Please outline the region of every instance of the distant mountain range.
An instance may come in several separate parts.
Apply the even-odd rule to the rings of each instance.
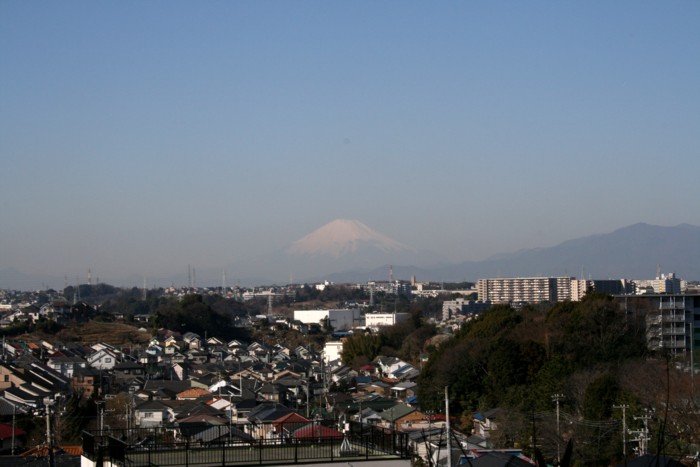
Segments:
[[[389,279],[389,264],[396,279],[410,279],[413,274],[420,281],[473,281],[486,277],[547,276],[568,276],[601,279],[613,278],[646,279],[655,277],[658,268],[665,273],[675,272],[678,277],[688,280],[700,280],[700,227],[686,224],[668,227],[639,223],[604,234],[587,236],[567,241],[553,247],[530,249],[497,255],[482,261],[447,263],[433,254],[416,250],[372,229],[359,221],[338,219],[289,244],[287,248],[249,263],[229,268],[229,286],[235,280],[245,285],[281,284],[289,282],[313,282],[327,279],[339,283]],[[63,283],[63,279],[39,274],[26,274],[13,269],[0,269],[0,288],[37,289],[43,282],[55,286]],[[204,268],[197,270],[197,285],[216,286],[221,284],[221,270],[208,270]],[[178,273],[158,279],[158,285],[187,285],[186,274]],[[139,286],[139,278],[130,277],[113,284]]]
[[[414,275],[421,281],[475,281],[479,278],[490,277],[547,276],[568,276],[601,279],[613,278],[646,279],[655,277],[658,267],[663,273],[675,272],[677,276],[687,280],[700,280],[700,227],[686,224],[668,227],[639,223],[605,234],[593,235],[567,241],[553,247],[529,249],[507,254],[500,254],[482,261],[470,261],[433,268],[393,266],[394,277],[407,279]],[[330,279],[339,282],[388,278],[387,266],[383,266],[370,271],[347,271],[329,275]]]

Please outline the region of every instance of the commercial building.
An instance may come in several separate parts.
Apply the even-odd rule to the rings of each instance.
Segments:
[[[330,327],[335,331],[347,331],[364,324],[360,309],[316,309],[314,310],[294,310],[294,319],[300,321],[305,324],[322,324],[323,320],[328,319]]]
[[[391,326],[401,321],[405,320],[409,318],[409,313],[366,313],[365,316],[365,326],[373,330],[377,330],[381,327],[387,326]]]

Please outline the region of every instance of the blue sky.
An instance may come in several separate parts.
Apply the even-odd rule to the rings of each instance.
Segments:
[[[106,280],[131,274],[153,277],[186,270],[186,264],[227,269],[245,258],[280,248],[335,218],[352,218],[415,248],[433,250],[457,262],[524,248],[548,246],[579,236],[607,232],[639,221],[663,225],[700,224],[698,173],[700,169],[700,3],[696,1],[474,2],[175,1],[47,2],[0,0],[0,163],[0,268],[74,276],[90,268]]]

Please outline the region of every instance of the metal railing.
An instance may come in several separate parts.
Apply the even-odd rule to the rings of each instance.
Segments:
[[[105,460],[119,466],[137,467],[168,466],[192,466],[203,467],[210,466],[290,464],[316,462],[348,462],[355,460],[405,459],[411,456],[407,434],[380,427],[352,422],[345,426],[345,434],[339,431],[331,432],[327,430],[308,431],[298,436],[294,434],[299,424],[291,431],[278,424],[259,424],[253,427],[257,433],[265,433],[264,437],[232,436],[228,426],[214,426],[202,431],[207,433],[206,437],[196,435],[184,436],[173,428],[162,428],[119,430],[107,432],[83,432],[83,456],[101,465]]]

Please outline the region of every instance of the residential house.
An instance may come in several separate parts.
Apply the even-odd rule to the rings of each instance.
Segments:
[[[146,401],[136,406],[134,410],[135,420],[136,426],[143,428],[162,426],[174,420],[170,407],[158,400],[153,400],[151,401]]]
[[[144,377],[147,369],[140,363],[129,361],[125,361],[114,366],[113,370],[114,382],[117,384],[123,384],[130,381],[136,377]]]
[[[148,398],[155,400],[175,400],[178,394],[191,388],[191,381],[163,380],[147,380],[144,385],[143,388],[144,393],[148,394]]]
[[[116,351],[108,348],[102,348],[87,356],[87,361],[88,365],[99,370],[111,370],[115,367],[119,360],[119,356]]]
[[[275,437],[272,422],[294,411],[283,405],[276,403],[263,403],[251,410],[248,416],[248,420],[251,424],[246,426],[247,432],[257,439],[270,439]]]
[[[197,334],[193,332],[186,332],[182,337],[185,344],[187,348],[192,349],[200,349],[204,348],[204,340]]]
[[[101,395],[101,390],[102,378],[101,372],[89,367],[87,368],[79,368],[75,370],[71,379],[71,387],[75,393],[80,394],[83,399],[88,399],[92,397]]]
[[[312,442],[323,440],[332,439],[340,440],[344,437],[343,433],[333,428],[327,427],[315,422],[313,422],[292,432],[291,438],[299,441]]]
[[[226,345],[223,341],[216,337],[208,337],[206,341],[206,345],[209,347],[224,346]]]
[[[496,408],[483,412],[478,412],[473,415],[474,429],[474,433],[486,439],[490,438],[492,432],[498,429],[497,419],[502,409],[500,408]]]
[[[177,394],[176,397],[177,400],[188,400],[211,399],[212,397],[212,393],[206,389],[200,388],[191,388]]]
[[[273,422],[275,434],[282,439],[289,439],[294,431],[311,423],[311,420],[295,412],[291,412],[283,416]]]

